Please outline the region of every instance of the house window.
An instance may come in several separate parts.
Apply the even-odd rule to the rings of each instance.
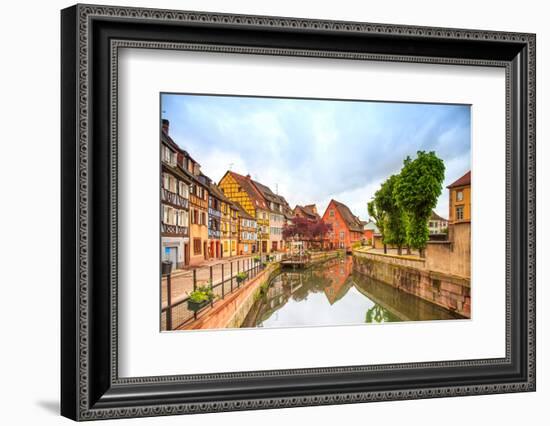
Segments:
[[[334,210],[330,210],[329,212],[329,216],[332,217],[334,217]]]
[[[179,184],[179,195],[183,197],[184,198],[188,198],[188,187],[185,183],[180,181]]]
[[[207,223],[206,217],[206,213],[202,212],[201,215],[201,220],[202,218],[201,224],[204,225]]]
[[[201,253],[201,246],[202,246],[200,238],[194,238],[193,241],[193,246],[194,254],[196,255],[200,255]]]
[[[176,211],[172,208],[168,206],[162,206],[164,207],[163,216],[163,221],[165,224],[172,225],[176,225]]]
[[[344,238],[344,233],[342,230],[339,234],[340,241],[341,240],[345,239]]]
[[[459,206],[457,207],[456,208],[456,220],[463,220],[464,218],[464,208],[463,206]]]
[[[178,213],[177,218],[178,216],[178,221],[177,225],[180,226],[187,226],[188,224],[188,214],[186,211],[182,210],[181,209]]]
[[[176,161],[176,154],[167,147],[163,145],[162,150],[162,157],[163,161],[173,166],[175,165]]]
[[[456,194],[456,201],[460,201],[459,202],[463,200],[463,191],[457,191]]]

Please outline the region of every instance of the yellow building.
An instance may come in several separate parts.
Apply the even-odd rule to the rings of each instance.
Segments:
[[[224,195],[221,202],[221,233],[222,257],[226,258],[234,256],[237,254],[237,242],[238,234],[237,230],[238,220],[238,209],[233,202],[226,197]]]
[[[237,255],[238,243],[239,221],[239,208],[234,202],[230,201],[229,205],[230,211],[230,255],[233,256]]]
[[[251,179],[250,175],[244,176],[231,171],[227,171],[220,181],[219,185],[226,197],[235,202],[239,203],[246,212],[251,216],[256,219],[258,232],[258,236],[259,252],[264,254],[270,252],[269,237],[269,208],[263,196]]]
[[[467,173],[451,184],[447,187],[449,190],[449,224],[452,224],[471,221],[471,171],[468,171]]]

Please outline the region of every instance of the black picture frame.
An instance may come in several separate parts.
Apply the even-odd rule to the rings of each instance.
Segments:
[[[61,326],[61,414],[75,420],[83,420],[286,407],[528,391],[535,391],[535,34],[347,22],[85,5],[76,5],[61,11],[62,90],[61,147],[62,235]],[[198,49],[272,55],[296,55],[361,60],[377,60],[504,67],[506,71],[506,242],[506,354],[505,358],[368,366],[328,366],[324,368],[226,373],[204,375],[119,378],[117,352],[117,197],[116,128],[117,48],[123,46],[169,49],[194,46]]]

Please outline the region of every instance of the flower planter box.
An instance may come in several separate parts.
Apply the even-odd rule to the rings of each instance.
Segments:
[[[200,302],[196,302],[191,300],[188,300],[187,305],[188,303],[188,309],[193,312],[197,312],[198,311],[204,307],[211,303],[211,300],[205,300]]]

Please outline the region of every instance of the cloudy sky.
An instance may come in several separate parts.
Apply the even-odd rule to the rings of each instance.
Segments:
[[[445,186],[457,179],[470,169],[470,106],[456,105],[341,101],[163,94],[161,98],[162,117],[170,120],[170,134],[178,145],[189,152],[201,165],[203,172],[217,182],[228,169],[244,175],[248,174],[285,197],[291,206],[316,203],[321,215],[331,199],[345,203],[363,220],[368,219],[367,204],[381,184],[388,176],[399,172],[407,155],[414,157],[417,150],[434,151],[445,163]],[[444,188],[435,211],[443,217],[448,217],[448,190]]]

